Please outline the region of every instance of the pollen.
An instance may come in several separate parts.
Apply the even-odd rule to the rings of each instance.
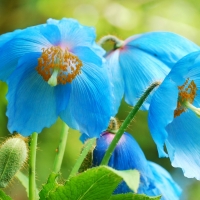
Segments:
[[[182,86],[178,86],[179,94],[178,93],[178,98],[177,107],[174,112],[174,118],[181,115],[181,114],[187,110],[187,109],[184,105],[185,102],[188,102],[192,104],[197,94],[196,91],[197,93],[197,87],[194,81],[190,81],[188,77],[185,82]]]
[[[72,53],[68,51],[68,49],[62,50],[59,46],[55,46],[46,49],[42,49],[42,53],[40,58],[38,58],[38,65],[36,68],[37,72],[42,76],[44,80],[48,82],[54,71],[54,70],[58,70],[57,80],[57,84],[62,84],[71,83],[75,77],[81,73],[81,67],[83,66],[82,62],[77,56]]]

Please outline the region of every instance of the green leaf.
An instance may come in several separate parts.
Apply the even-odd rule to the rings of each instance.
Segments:
[[[160,200],[161,196],[150,197],[142,194],[138,194],[129,193],[125,194],[114,195],[108,200],[123,200],[121,199],[126,200]]]
[[[118,185],[122,180],[122,178],[107,167],[101,166],[102,167],[98,167],[90,169],[66,181],[65,185],[57,187],[55,191],[49,193],[49,198],[46,199],[50,200],[64,200],[62,199],[69,200],[108,200],[111,196],[113,192]]]
[[[13,200],[8,196],[1,190],[0,191],[0,200]]]
[[[140,180],[140,176],[139,171],[135,170],[127,170],[119,171],[109,167],[107,167],[121,177],[123,178],[123,179],[129,187],[131,189],[132,189],[136,194],[139,186]]]
[[[55,191],[55,190],[59,185],[56,181],[56,179],[58,175],[59,174],[53,173],[51,173],[47,181],[47,182],[43,187],[39,194],[40,200],[44,200],[48,199],[49,193]]]

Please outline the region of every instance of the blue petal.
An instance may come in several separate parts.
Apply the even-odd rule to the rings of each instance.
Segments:
[[[141,181],[140,186],[138,192],[141,193],[147,193],[148,190],[150,190],[154,188],[153,181],[153,176],[151,172],[146,159],[141,149],[137,143],[131,135],[127,133],[124,133],[117,145],[109,161],[108,166],[115,168],[113,169],[121,170],[136,169],[140,171],[141,177],[140,176]],[[93,156],[93,162],[94,166],[98,166],[100,164],[103,157],[108,147],[115,135],[114,135],[110,133],[104,133],[97,141],[96,148],[94,149]],[[131,191],[125,183],[123,181],[123,183],[119,185],[117,189],[116,188],[115,193],[124,193],[129,192]]]
[[[193,105],[197,107],[200,107],[200,93],[198,92],[200,89],[200,66],[199,68],[200,62],[200,51],[196,52],[194,52],[189,54],[183,58],[178,62],[177,63],[170,72],[168,76],[175,82],[176,82],[177,86],[179,86],[183,84],[186,80],[188,77],[191,82],[193,80],[197,87],[197,92]]]
[[[39,27],[34,27],[36,28],[30,27],[32,28],[26,29],[18,34],[12,39],[3,45],[0,49],[1,54],[0,55],[0,64],[1,62],[0,69],[0,79],[4,81],[6,81],[10,74],[13,72],[17,65],[19,59],[23,56],[28,53],[35,52],[42,52],[42,48],[48,47],[52,46],[51,45],[47,39],[42,36],[38,30]]]
[[[42,35],[47,39],[48,39],[48,40],[53,46],[57,46],[61,44],[61,35],[59,30],[57,26],[52,24],[53,25],[46,24],[48,25],[45,25],[41,26],[39,30]]]
[[[69,19],[63,18],[63,19],[59,21],[50,19],[46,22],[49,24],[53,24],[57,25],[60,31],[61,37],[61,44],[64,46],[68,47],[70,51],[75,47],[78,46],[92,46],[96,36],[94,28],[81,25],[77,21],[73,19]]]
[[[162,200],[177,200],[180,195],[181,191],[179,187],[173,180],[167,171],[161,167],[151,162],[147,161],[141,149],[137,143],[131,135],[127,133],[124,133],[117,145],[109,161],[108,165],[118,170],[122,170],[135,169],[139,170],[140,174],[140,185],[138,191],[138,193],[147,195],[152,196],[162,195]],[[108,147],[115,135],[108,132],[104,132],[101,137],[97,141],[96,146],[93,152],[93,165],[97,167],[100,163]],[[131,191],[125,183],[126,182],[122,182],[117,188],[114,193],[116,194],[121,193],[126,193]]]
[[[119,64],[119,50],[116,50],[116,51],[108,55],[107,54],[106,61],[106,67],[108,68],[110,84],[111,84],[112,96],[111,96],[113,100],[112,99],[114,109],[117,109],[116,112],[118,109],[119,107],[124,94],[124,83],[123,72]],[[113,116],[115,116],[114,114]]]
[[[66,109],[68,105],[71,91],[71,84],[68,83],[64,85],[57,85],[55,88],[56,103],[57,107],[56,105],[57,111],[57,115],[59,115],[62,111]]]
[[[199,180],[200,180],[200,175],[199,171],[200,167],[200,150],[199,146],[200,142],[200,122],[198,117],[191,111],[183,112],[180,116],[175,118],[172,123],[169,124],[166,128],[166,129],[168,133],[168,138],[166,144],[167,149],[169,152],[171,162],[174,167],[181,167],[183,171],[185,176],[189,178],[193,178],[193,177]]]
[[[198,76],[200,73],[199,63],[200,61],[200,51],[196,51],[198,52],[193,52],[185,56],[177,62],[170,72],[168,76],[179,86],[183,84],[188,77],[190,77],[192,80],[197,79],[198,82]]]
[[[7,96],[8,102],[7,115],[9,120],[8,123],[8,128],[10,132],[16,131],[24,136],[28,136],[34,132],[40,132],[44,127],[48,127],[52,125],[56,121],[57,117],[56,108],[56,104],[55,89],[49,86],[37,72],[35,68],[37,65],[37,58],[40,57],[40,53],[31,53],[26,55],[20,59],[19,64],[17,68],[9,78],[8,83],[8,87],[9,87]]]
[[[200,89],[200,70],[199,66],[200,60],[200,52],[195,52],[190,54],[189,54],[180,60],[173,68],[169,74],[153,96],[151,104],[149,111],[149,125],[150,131],[157,145],[160,155],[164,156],[165,154],[162,148],[165,142],[167,149],[168,153],[173,166],[182,168],[184,172],[185,176],[190,177],[188,178],[194,177],[200,179],[199,169],[200,165],[200,150],[199,146],[200,142],[199,118],[191,111],[187,111],[183,113],[179,116],[174,118],[174,111],[177,107],[178,87],[184,83],[187,78],[194,81],[197,87],[197,95],[194,100],[193,105],[199,107],[200,95],[198,92]]]
[[[153,172],[155,182],[155,186],[157,191],[156,190],[157,195],[161,194],[162,196],[161,200],[179,200],[179,198],[181,194],[181,189],[174,181],[168,172],[163,168],[155,163],[148,161],[150,162],[148,162],[152,172]]]
[[[149,32],[151,33],[142,34],[135,37],[131,37],[129,38],[125,41],[126,45],[134,47],[143,51],[151,55],[164,63],[170,68],[172,68],[175,63],[181,58],[191,52],[197,51],[200,50],[200,47],[191,41],[177,34],[169,32]]]
[[[197,45],[190,41],[176,34],[167,32],[152,32],[149,33],[138,35],[131,37],[124,41],[124,45],[121,49],[120,60],[120,64],[123,69],[124,73],[125,85],[125,101],[129,104],[134,106],[138,99],[152,82],[158,81],[162,81],[164,77],[168,74],[170,70],[179,59],[191,52],[196,51],[200,49]],[[151,94],[141,108],[142,110],[148,109],[151,98]]]
[[[96,54],[91,48],[84,46],[78,46],[71,50],[72,54],[73,53],[83,62],[92,63],[96,65],[97,67],[101,67],[102,66],[102,62],[103,58]]]
[[[149,110],[148,117],[148,123],[151,134],[156,144],[158,149],[159,155],[161,157],[167,156],[167,155],[164,151],[163,147],[166,140],[168,136],[168,134],[165,128],[169,123],[171,123],[174,117],[174,110],[176,109],[178,96],[178,89],[176,85],[173,81],[168,78],[166,78],[154,94],[152,98],[151,103]]]
[[[149,54],[137,49],[127,46],[129,47],[125,47],[125,49],[121,50],[120,57],[120,65],[122,69],[125,83],[125,100],[128,104],[133,105],[135,105],[138,100],[147,88],[149,86],[154,82],[163,80],[165,76],[169,73],[170,68],[169,70],[168,66],[163,63],[158,59]],[[148,109],[152,94],[151,96],[150,94],[148,98],[144,103],[141,108],[143,110]],[[113,68],[115,67],[114,65]]]
[[[96,54],[102,57],[106,54],[106,52],[102,47],[97,44],[95,43],[97,42],[93,42],[92,48]]]
[[[23,30],[16,30],[12,32],[11,32],[1,35],[0,36],[0,47],[1,47],[7,42],[17,35],[17,34],[21,32]]]
[[[106,129],[108,125],[112,112],[110,94],[110,87],[107,73],[106,69],[98,67],[96,65],[89,63],[83,63],[82,73],[73,80],[71,84],[71,91],[68,108],[60,114],[61,118],[68,124],[73,124],[72,128],[77,129],[77,124],[80,132],[84,133],[90,137],[98,137],[102,131]]]

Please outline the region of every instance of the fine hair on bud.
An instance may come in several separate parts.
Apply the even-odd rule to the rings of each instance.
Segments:
[[[116,133],[119,129],[120,125],[121,125],[118,119],[114,117],[111,117],[109,125],[107,129],[109,131],[113,133]]]
[[[0,147],[0,188],[5,188],[10,182],[15,175],[25,163],[28,156],[28,151],[26,143],[22,137],[17,135],[6,140]]]

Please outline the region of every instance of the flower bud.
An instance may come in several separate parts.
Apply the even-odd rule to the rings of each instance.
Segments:
[[[22,167],[26,160],[28,155],[28,151],[27,146],[25,142],[22,138],[17,136],[18,137],[13,137],[8,139],[1,145],[0,150],[0,188],[3,188],[7,186],[11,180],[20,169]]]
[[[138,191],[139,194],[145,194],[151,196],[163,195],[162,196],[161,200],[178,200],[181,194],[181,190],[177,184],[174,181],[168,172],[163,168],[155,163],[148,161],[145,156],[142,150],[134,138],[130,134],[125,132],[122,136],[113,152],[108,164],[111,167],[117,170],[126,170],[135,169],[140,172],[140,183]],[[93,152],[93,166],[99,166],[105,153],[109,146],[115,135],[107,131],[106,130],[97,141],[96,146]],[[122,182],[117,188],[114,192],[116,194],[133,192],[126,184],[125,182]]]

